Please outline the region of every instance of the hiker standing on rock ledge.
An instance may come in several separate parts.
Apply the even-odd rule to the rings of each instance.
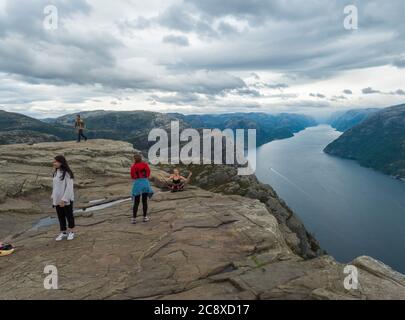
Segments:
[[[134,201],[133,210],[133,216],[131,221],[132,225],[137,223],[137,214],[141,198],[142,198],[143,212],[143,221],[147,222],[151,219],[147,216],[148,206],[148,198],[152,197],[154,192],[150,185],[149,181],[150,173],[150,169],[148,164],[142,160],[142,154],[134,154],[134,163],[131,168],[131,178],[133,179],[132,196]]]
[[[88,138],[84,135],[85,124],[84,120],[82,120],[80,115],[77,115],[75,123],[75,128],[77,129],[78,139],[77,137],[77,142],[80,144],[82,136],[87,142]]]
[[[54,167],[53,182],[53,189],[52,196],[53,206],[56,210],[60,226],[60,230],[61,232],[56,239],[57,242],[66,239],[70,241],[74,239],[74,235],[75,221],[73,213],[74,191],[74,175],[67,162],[64,156],[59,155],[54,158],[53,167]],[[69,231],[67,234],[67,225],[68,224]]]

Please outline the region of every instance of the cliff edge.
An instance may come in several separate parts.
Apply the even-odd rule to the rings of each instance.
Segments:
[[[372,258],[362,256],[350,263],[358,269],[359,289],[345,290],[344,285],[344,265],[325,255],[310,259],[299,254],[292,248],[279,221],[266,203],[240,195],[224,195],[191,186],[184,192],[173,194],[159,188],[161,171],[153,167],[156,194],[150,203],[151,223],[130,225],[131,202],[127,200],[130,188],[128,170],[134,150],[129,143],[105,140],[95,140],[80,144],[69,142],[45,143],[31,145],[0,146],[0,239],[6,238],[16,246],[14,255],[0,258],[0,299],[405,299],[405,277]],[[76,175],[76,209],[83,209],[77,212],[77,237],[74,241],[55,243],[54,238],[59,229],[51,218],[55,214],[50,206],[51,164],[53,157],[61,153],[67,156]],[[59,290],[45,290],[43,284],[45,278],[44,269],[48,265],[57,266],[59,278]],[[273,194],[272,201],[280,201],[280,207],[285,205]]]

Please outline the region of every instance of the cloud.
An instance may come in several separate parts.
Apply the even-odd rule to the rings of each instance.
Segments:
[[[208,37],[212,43],[210,52],[198,50],[179,57],[170,67],[190,68],[265,69],[279,70],[286,72],[297,72],[315,77],[322,77],[345,69],[377,66],[391,63],[393,54],[403,52],[404,40],[401,36],[401,26],[405,27],[402,19],[393,8],[405,10],[405,3],[395,0],[391,5],[379,5],[377,18],[375,11],[376,0],[356,3],[361,13],[362,31],[357,33],[349,32],[342,27],[344,4],[338,1],[323,2],[312,0],[307,1],[305,7],[296,8],[300,3],[295,0],[284,1],[280,0],[268,1],[246,0],[207,1],[185,0],[169,7],[153,20],[157,25],[173,30],[196,34],[203,41]],[[234,31],[238,38],[219,32],[218,26],[227,21],[228,17],[232,18]],[[346,49],[349,45],[351,49],[349,53]],[[390,51],[384,50],[388,46]]]
[[[362,88],[362,93],[365,94],[374,94],[381,93],[381,91],[377,90],[372,89],[374,88],[368,87],[363,89]]]
[[[263,107],[301,109],[322,107],[344,100],[341,95],[342,85],[350,87],[342,92],[353,105],[370,103],[372,96],[358,101],[352,94],[370,85],[386,90],[378,98],[378,105],[396,103],[403,95],[403,91],[387,81],[392,75],[399,80],[405,69],[405,21],[401,13],[405,11],[405,2],[401,0],[385,2],[374,0],[354,2],[359,9],[361,28],[355,32],[345,30],[342,25],[344,3],[337,0],[325,1],[307,0],[304,7],[299,0],[183,0],[151,1],[133,10],[135,1],[125,0],[53,0],[21,1],[3,0],[0,9],[0,103],[9,108],[29,108],[37,113],[44,112],[52,105],[58,105],[63,110],[91,107],[94,103],[99,108],[109,107],[111,101],[117,101],[117,109],[160,104],[165,108],[179,107],[183,110],[226,108],[241,108],[245,106],[250,110]],[[50,3],[55,4],[59,11],[59,28],[51,32],[43,28],[43,8]],[[372,70],[376,73],[353,77],[362,70]],[[363,93],[379,93],[371,88],[365,88]],[[121,100],[120,95],[132,100]]]
[[[275,83],[273,84],[269,83],[264,85],[267,86],[265,87],[272,89],[285,89],[289,87],[287,84],[283,83]]]
[[[322,94],[318,93],[310,93],[309,96],[322,99],[326,98],[326,96]]]
[[[249,75],[254,78],[256,80],[260,80],[260,76],[256,73],[254,72]]]
[[[187,105],[195,103],[201,101],[202,99],[199,95],[192,93],[176,93],[173,95],[168,95],[164,96],[156,95],[151,95],[150,97],[150,101],[154,101],[166,104],[185,105]]]
[[[252,89],[245,87],[247,88],[240,88],[236,90],[232,90],[230,91],[231,93],[243,96],[258,97],[262,96],[262,95],[259,90]]]
[[[117,25],[122,32],[126,32],[128,28],[129,29],[138,29],[143,30],[152,27],[152,21],[143,17],[137,17],[137,18],[130,20],[126,19],[122,21],[117,21]]]
[[[395,95],[405,95],[405,90],[401,89],[399,89],[395,91],[390,93],[390,94]]]
[[[344,100],[348,100],[348,98],[346,96],[342,95],[336,95],[332,96],[330,100],[336,102],[342,101]]]
[[[403,57],[400,57],[394,60],[393,65],[399,68],[405,68],[405,56],[401,56]]]
[[[168,35],[164,37],[163,37],[162,41],[165,43],[168,43],[180,46],[184,46],[185,47],[189,46],[189,41],[187,37],[186,36],[178,35]]]

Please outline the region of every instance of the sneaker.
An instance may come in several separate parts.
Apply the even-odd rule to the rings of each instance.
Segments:
[[[67,238],[68,242],[69,241],[73,240],[75,236],[74,232],[69,232]]]
[[[146,217],[143,218],[143,222],[149,222],[150,220],[150,218],[146,216]]]
[[[131,224],[137,224],[137,222],[136,218],[132,218],[131,220]]]
[[[55,240],[56,241],[61,241],[67,238],[67,234],[63,232],[59,234]]]

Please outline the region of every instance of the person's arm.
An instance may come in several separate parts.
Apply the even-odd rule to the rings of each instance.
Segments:
[[[136,169],[135,164],[131,166],[130,175],[131,173],[131,178],[135,180],[137,178],[135,172],[136,174]]]
[[[187,178],[186,177],[186,182],[189,183],[190,183],[192,174],[191,170],[190,172]]]
[[[151,171],[149,166],[146,162],[145,165],[146,177],[149,178],[151,173]]]
[[[163,177],[166,182],[171,181],[172,181],[174,177],[172,174],[167,177],[163,176]]]
[[[63,197],[62,198],[62,202],[64,202],[66,204],[70,204],[70,203],[74,198],[74,180],[70,177],[69,173],[66,173],[65,178],[65,184],[66,186]]]

